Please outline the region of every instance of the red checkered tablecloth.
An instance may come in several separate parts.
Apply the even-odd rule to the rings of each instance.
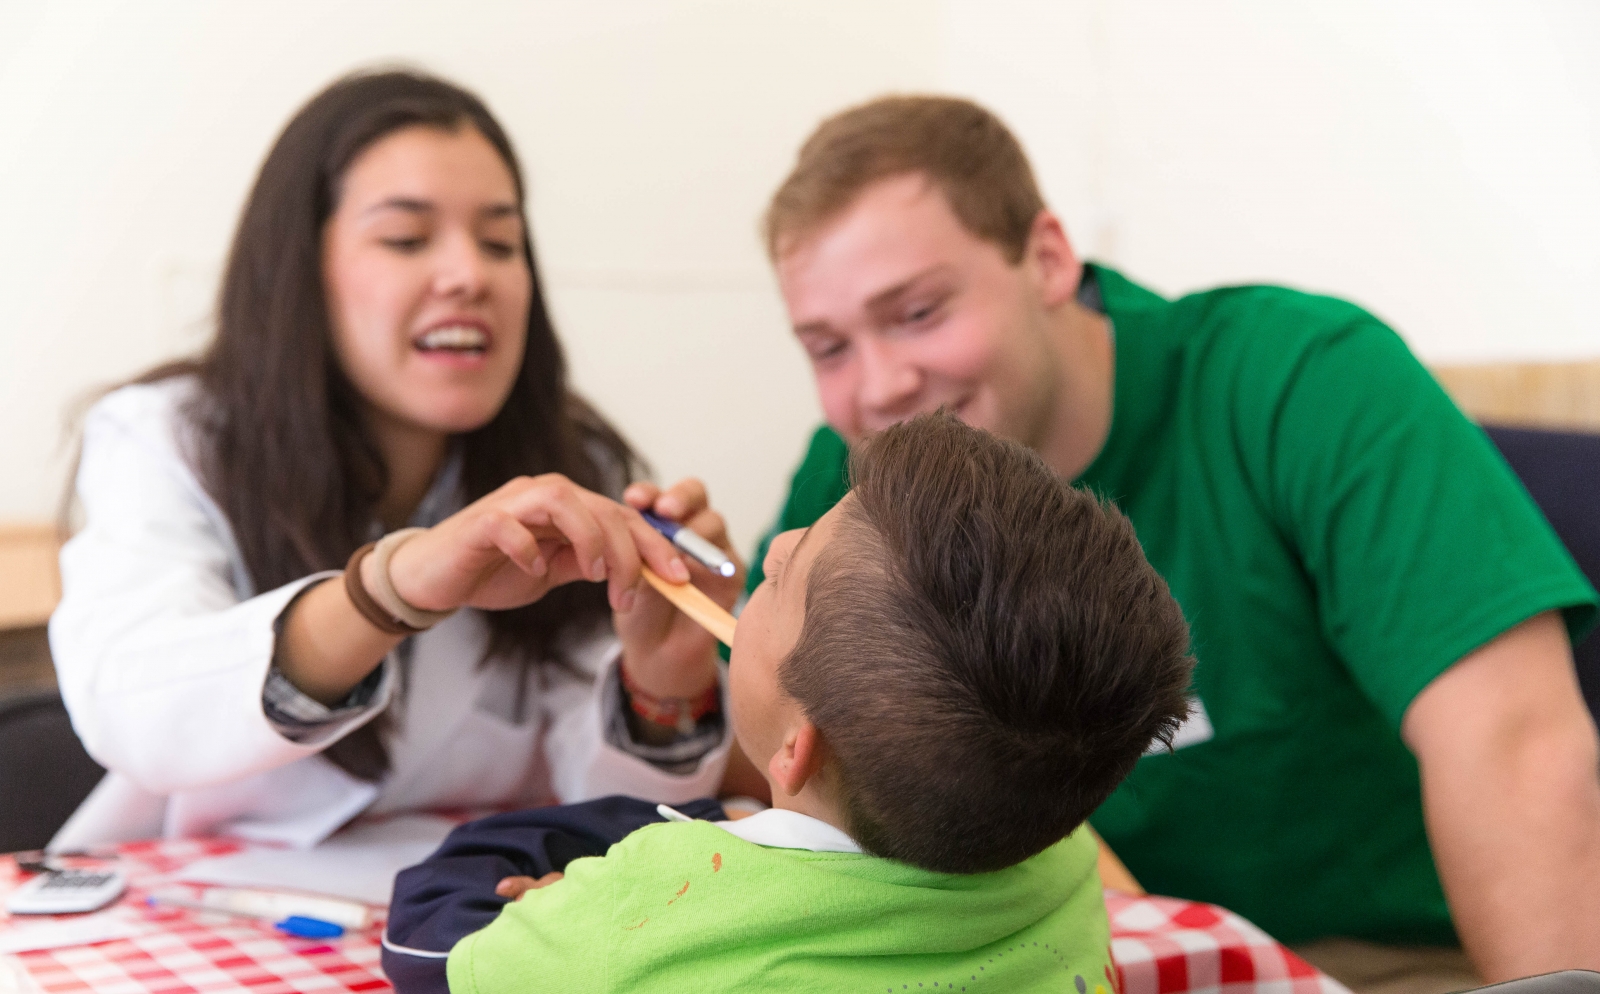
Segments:
[[[302,940],[278,934],[268,925],[219,913],[144,906],[143,898],[170,875],[201,858],[238,852],[249,844],[228,840],[145,841],[119,847],[117,865],[130,875],[130,892],[109,914],[133,934],[96,944],[21,953],[0,958],[0,994],[78,994],[189,994],[245,991],[255,994],[382,991],[390,988],[378,965],[381,923],[335,940]],[[1349,994],[1345,990],[1243,919],[1214,906],[1167,898],[1135,898],[1111,892],[1106,893],[1121,994]],[[13,860],[0,860],[0,899],[22,881]],[[38,920],[0,917],[0,931]]]
[[[114,865],[128,874],[131,887],[121,902],[106,913],[135,933],[129,937],[95,944],[13,954],[9,971],[0,968],[0,994],[5,994],[8,983],[25,994],[64,994],[87,991],[103,994],[190,994],[194,992],[250,991],[254,994],[291,994],[301,992],[383,991],[390,987],[379,968],[380,925],[330,941],[297,939],[274,931],[269,923],[215,912],[146,906],[143,899],[153,887],[165,885],[169,875],[198,860],[238,852],[250,844],[231,840],[144,841],[119,847]],[[0,861],[0,898],[22,882],[13,860]],[[0,918],[0,929],[34,923],[38,917]]]
[[[1187,991],[1222,994],[1350,994],[1346,989],[1239,916],[1214,905],[1162,897],[1132,897],[1107,890],[1106,897],[1112,936],[1112,954],[1124,994],[1174,994]]]

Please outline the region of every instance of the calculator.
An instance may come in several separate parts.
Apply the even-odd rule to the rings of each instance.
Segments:
[[[6,910],[14,915],[76,913],[96,910],[116,900],[126,888],[126,876],[121,871],[93,869],[60,869],[41,873],[12,893],[6,901]]]

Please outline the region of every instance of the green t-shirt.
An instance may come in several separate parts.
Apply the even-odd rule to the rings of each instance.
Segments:
[[[653,824],[633,833],[602,856],[569,863],[563,880],[507,906],[490,925],[460,941],[451,951],[446,968],[451,994],[532,994],[537,991],[586,992],[874,992],[878,991],[1079,992],[1110,994],[1109,931],[1092,837],[1082,829],[1039,855],[1002,871],[971,875],[943,875],[867,855],[762,847],[706,822]]]
[[[1116,344],[1113,422],[1104,449],[1078,481],[1115,500],[1133,522],[1147,557],[1168,582],[1191,627],[1197,663],[1193,687],[1205,717],[1191,721],[1176,752],[1147,756],[1091,821],[1147,889],[1222,904],[1290,943],[1335,934],[1391,942],[1451,944],[1456,940],[1424,832],[1417,764],[1397,734],[1406,709],[1420,689],[1460,658],[1538,612],[1561,608],[1574,640],[1594,622],[1596,596],[1525,491],[1482,432],[1465,419],[1391,329],[1351,303],[1272,287],[1228,287],[1168,301],[1103,267],[1094,267]],[[823,427],[795,477],[778,529],[807,526],[845,494],[846,444]],[[768,535],[751,571],[757,584]]]

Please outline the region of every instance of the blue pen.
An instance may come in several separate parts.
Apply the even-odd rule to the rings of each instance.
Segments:
[[[259,911],[209,904],[181,895],[167,893],[147,895],[145,902],[150,907],[173,906],[267,920],[272,922],[275,929],[296,937],[313,939],[318,938],[336,938],[342,936],[346,930],[342,925],[303,915],[289,915],[277,921],[275,915],[265,914]]]
[[[718,575],[731,578],[738,571],[734,562],[712,543],[683,525],[660,517],[650,512],[640,512],[644,520],[680,549]]]

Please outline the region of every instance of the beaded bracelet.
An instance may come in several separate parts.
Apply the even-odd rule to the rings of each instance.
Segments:
[[[632,678],[626,667],[621,666],[622,685],[627,693],[631,709],[639,717],[656,725],[675,728],[683,736],[693,732],[697,723],[702,717],[719,709],[721,702],[719,688],[715,682],[698,698],[667,698],[657,697],[641,689]]]

